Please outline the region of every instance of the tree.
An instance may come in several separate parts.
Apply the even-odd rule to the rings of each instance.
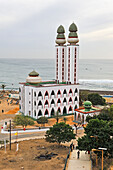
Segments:
[[[84,91],[80,91],[79,98],[80,105],[82,105],[83,102],[87,100],[88,100],[88,96],[89,92],[86,90]]]
[[[37,123],[39,124],[43,124],[48,123],[48,119],[45,117],[41,117],[37,119]]]
[[[101,97],[103,96],[101,96],[97,93],[92,93],[88,94],[88,100],[92,102],[93,105],[105,105],[105,99]]]
[[[55,119],[57,120],[57,124],[59,120],[59,111],[57,111],[55,117]]]
[[[2,84],[1,87],[3,89],[3,93],[6,86],[5,84]]]
[[[32,125],[30,126],[34,125],[34,121],[30,118],[27,116],[20,115],[16,115],[13,121],[15,125],[19,126],[18,125],[24,126],[23,127],[23,128],[27,126],[28,125]]]
[[[67,118],[65,117],[64,116],[63,120],[66,125]]]
[[[66,124],[63,122],[59,123],[57,123],[50,128],[50,130],[46,131],[46,136],[45,134],[46,140],[46,141],[52,143],[57,142],[59,144],[62,142],[63,143],[71,141],[73,139],[75,139],[75,133],[74,135],[73,130],[71,126],[67,124]]]
[[[113,121],[110,121],[110,122],[97,119],[93,119],[89,121],[89,122],[85,129],[84,127],[85,132],[85,136],[82,136],[84,137],[78,139],[78,149],[81,150],[87,150],[91,151],[91,149],[98,149],[99,147],[103,148],[107,148],[107,151],[104,152],[104,156],[110,155],[108,156],[113,157],[113,142],[112,144],[113,140],[109,138],[111,137],[109,136],[112,136],[113,132]]]

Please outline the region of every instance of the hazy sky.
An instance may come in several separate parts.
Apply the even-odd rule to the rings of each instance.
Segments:
[[[87,58],[92,59],[113,59],[113,0],[0,0],[0,58],[55,58],[55,39],[57,35],[56,31],[59,25],[63,25],[65,29],[66,33],[66,39],[68,35],[68,30],[71,23],[74,21],[78,28],[78,34],[80,42],[79,43],[80,47],[79,50],[80,58],[85,59]]]

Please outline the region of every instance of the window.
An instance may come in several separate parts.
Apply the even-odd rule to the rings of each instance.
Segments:
[[[36,101],[34,101],[34,106],[36,106]]]
[[[41,106],[42,104],[41,100],[40,102],[39,100],[38,106]]]
[[[38,97],[42,96],[41,90],[38,94]]]
[[[19,88],[19,92],[21,92],[21,88]]]
[[[60,99],[58,99],[57,103],[61,103]]]
[[[39,109],[38,116],[42,116],[42,111],[40,110]]]
[[[77,95],[75,98],[75,101],[77,101]]]
[[[19,96],[19,100],[21,100],[21,96]]]
[[[34,110],[34,116],[36,116],[36,110]]]
[[[59,89],[57,94],[59,94],[57,95],[61,94],[60,90]]]
[[[31,103],[29,100],[29,105]]]
[[[46,99],[45,104],[45,105],[49,105],[48,101]]]
[[[55,95],[55,93],[52,89],[51,95]]]
[[[52,98],[51,104],[55,104],[55,102]]]
[[[46,108],[45,115],[49,115],[49,113],[47,109]]]
[[[30,95],[31,95],[30,91],[29,94]]]
[[[66,98],[64,98],[63,103],[66,103],[64,102],[68,103],[67,102]]]
[[[65,90],[64,88],[63,94],[67,94],[66,88]]]
[[[70,111],[72,111],[72,107],[70,105],[69,110]]]
[[[36,92],[34,92],[34,97],[36,97]]]

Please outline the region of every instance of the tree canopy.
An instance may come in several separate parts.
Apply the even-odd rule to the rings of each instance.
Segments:
[[[112,139],[109,137],[113,135],[113,121],[106,121],[97,119],[94,119],[90,120],[87,126],[86,125],[86,129],[84,126],[85,133],[86,134],[82,137],[78,139],[78,149],[81,150],[87,150],[91,151],[91,149],[98,149],[99,147],[103,148],[107,148],[107,151],[103,153],[105,154],[103,155],[109,155],[109,157],[113,157],[113,139]]]
[[[28,125],[34,125],[34,121],[30,118],[27,116],[20,115],[16,115],[13,121],[15,125],[18,125],[16,126],[20,125],[24,127],[26,127]]]
[[[37,119],[37,123],[39,124],[43,124],[48,123],[48,119],[45,117],[41,117]]]
[[[101,96],[97,93],[92,93],[88,94],[88,100],[92,102],[93,105],[105,105],[105,99],[101,97],[103,96]]]
[[[66,124],[63,122],[59,123],[57,123],[47,131],[46,132],[46,136],[45,134],[46,138],[46,141],[52,143],[57,142],[59,144],[62,142],[63,143],[71,141],[73,139],[75,139],[75,133],[74,135],[73,130],[71,126],[67,124]]]

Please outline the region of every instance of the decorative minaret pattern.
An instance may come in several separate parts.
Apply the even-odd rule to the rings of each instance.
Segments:
[[[69,32],[68,41],[69,44],[67,46],[67,58],[66,63],[67,61],[66,66],[67,66],[66,69],[66,81],[70,82],[72,84],[77,84],[78,82],[78,49],[79,45],[77,44],[79,41],[78,36],[76,32],[77,32],[77,26],[73,23],[72,23],[69,28],[70,34]]]
[[[56,45],[56,80],[59,80],[57,81],[62,82],[66,80],[66,56],[65,58],[66,52],[66,46],[64,44],[66,43],[65,34],[64,36],[65,31],[63,26],[61,25],[60,25],[57,30],[57,34],[58,32],[56,39],[56,43],[59,45]]]

